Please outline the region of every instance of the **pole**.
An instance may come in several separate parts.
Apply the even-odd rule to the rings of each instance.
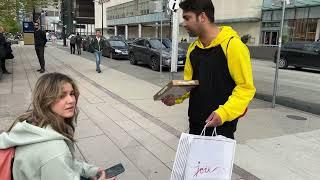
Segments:
[[[102,34],[103,37],[103,1],[101,1],[101,6],[102,10],[101,14],[102,12],[102,28],[101,26]]]
[[[65,30],[66,32],[65,26],[66,22],[65,24],[65,2],[66,1],[62,0],[61,6],[62,16],[61,14],[62,22],[62,34],[63,42],[63,46],[67,46],[66,43],[66,35]]]
[[[170,80],[174,79],[173,78],[173,73],[176,72],[177,72],[177,68],[178,54],[178,44],[179,26],[179,17],[178,10],[174,12],[173,11],[172,20],[173,21],[172,28],[172,46],[171,63],[171,67]]]
[[[162,73],[162,67],[163,61],[162,63],[163,57],[163,53],[162,55],[163,51],[163,45],[162,47],[163,43],[163,26],[162,28],[163,24],[162,18],[161,16],[160,25],[160,35],[161,43],[160,58],[160,73]]]
[[[275,75],[274,86],[273,95],[272,104],[272,108],[275,108],[276,103],[276,99],[278,86],[278,82],[279,66],[279,62],[281,53],[282,41],[283,28],[285,15],[286,1],[287,0],[282,0],[282,16],[280,29],[280,33],[278,41],[279,42],[277,54],[276,65]]]

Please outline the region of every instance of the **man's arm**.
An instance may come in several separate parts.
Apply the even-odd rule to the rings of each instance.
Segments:
[[[227,52],[228,65],[231,76],[235,82],[236,86],[233,91],[227,102],[219,107],[215,112],[221,118],[222,124],[227,121],[231,121],[243,115],[250,102],[253,98],[255,94],[256,90],[254,86],[252,73],[252,69],[249,50],[245,44],[243,44],[239,38],[234,38],[230,41]]]

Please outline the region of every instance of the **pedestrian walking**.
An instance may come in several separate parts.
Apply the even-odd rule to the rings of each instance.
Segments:
[[[72,33],[70,40],[70,48],[71,54],[75,54],[75,48],[76,40],[74,35]]]
[[[182,103],[186,98],[190,98],[188,114],[189,118],[189,134],[200,135],[205,125],[208,125],[205,135],[211,135],[215,127],[217,127],[217,134],[233,139],[236,129],[238,120],[246,111],[246,109],[254,96],[256,90],[253,83],[252,70],[249,51],[247,47],[241,40],[237,33],[230,27],[224,26],[220,27],[215,23],[214,6],[211,0],[184,0],[179,4],[183,11],[183,25],[191,36],[199,38],[190,45],[187,52],[184,73],[184,80],[198,80],[200,85],[190,91],[191,92],[178,99],[174,99],[172,95],[163,99],[163,103],[169,106]]]
[[[55,33],[52,33],[51,38],[53,47],[54,46],[56,46],[56,41],[57,37],[56,37]]]
[[[90,45],[94,50],[94,52],[96,60],[96,71],[99,73],[101,73],[100,65],[101,61],[102,51],[105,46],[105,42],[102,36],[101,37],[101,32],[102,31],[98,30],[96,32],[96,37],[92,40]]]
[[[9,72],[8,71],[6,67],[6,58],[9,52],[8,51],[8,45],[9,45],[6,41],[6,39],[4,35],[4,31],[3,27],[0,26],[0,57],[1,69],[3,74],[12,74]]]
[[[46,33],[40,29],[39,23],[37,22],[34,23],[35,30],[34,34],[35,48],[36,52],[39,62],[41,68],[37,70],[38,72],[43,73],[45,72],[45,63],[44,54],[45,46],[47,41],[46,37]]]
[[[76,42],[77,51],[78,55],[81,55],[81,50],[82,42],[82,38],[79,34],[78,32],[76,38],[75,36]]]
[[[75,139],[74,134],[77,120],[78,110],[78,106],[79,90],[73,79],[63,74],[57,73],[49,73],[40,77],[37,82],[33,91],[32,106],[31,110],[18,117],[7,132],[0,134],[0,149],[4,150],[15,146],[15,153],[12,168],[13,180],[79,180],[83,178],[95,179],[98,172],[103,174],[98,180],[106,180],[106,173],[100,168],[75,159]],[[12,161],[8,157],[7,161]],[[113,180],[116,178],[112,178],[108,180]]]

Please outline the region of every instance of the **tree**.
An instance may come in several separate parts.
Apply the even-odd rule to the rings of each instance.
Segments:
[[[19,21],[18,14],[22,13],[24,14],[29,13],[33,13],[34,9],[43,7],[48,5],[52,5],[56,6],[58,4],[58,0],[1,0],[0,3],[0,26],[3,26],[7,32],[16,32],[20,30],[19,24],[20,23],[16,21]]]

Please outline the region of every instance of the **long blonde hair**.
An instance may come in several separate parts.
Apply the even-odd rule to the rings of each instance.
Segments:
[[[39,127],[43,128],[49,125],[56,131],[69,139],[74,142],[74,135],[75,125],[77,121],[78,111],[77,105],[79,94],[79,90],[77,86],[74,81],[66,75],[59,73],[50,73],[42,76],[38,80],[33,91],[32,98],[32,109],[24,114],[18,117],[12,125],[9,130],[10,131],[14,126],[17,122],[21,122],[26,121],[31,124]],[[73,117],[65,119],[62,118],[52,111],[51,107],[63,94],[62,90],[65,83],[69,83],[72,85],[76,99],[76,104],[75,113]]]
[[[4,29],[1,25],[0,27],[0,33],[3,33],[4,31]]]

